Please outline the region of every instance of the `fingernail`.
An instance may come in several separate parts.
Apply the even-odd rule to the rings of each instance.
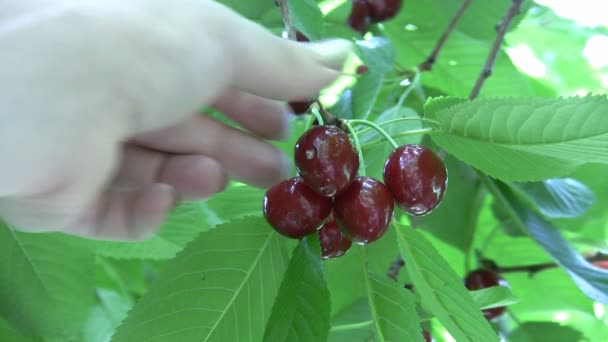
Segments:
[[[316,55],[317,60],[326,67],[337,71],[341,71],[346,60],[350,54],[354,52],[354,46],[351,41],[343,39],[334,39],[310,43],[309,46]]]

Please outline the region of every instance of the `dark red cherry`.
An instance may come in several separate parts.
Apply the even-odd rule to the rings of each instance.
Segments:
[[[348,186],[355,177],[359,167],[359,160],[358,155],[347,134],[336,126],[328,126],[322,125],[313,127],[300,137],[295,146],[294,160],[298,171],[306,184],[319,194],[328,197],[333,197]]]
[[[368,71],[368,67],[365,65],[361,65],[357,67],[356,72],[359,75],[361,75],[367,72]]]
[[[378,240],[386,231],[391,221],[394,207],[393,199],[390,192],[386,186],[381,182],[369,177],[356,177],[350,186],[342,193],[337,196],[334,200],[334,216],[341,229],[355,242],[361,244],[365,244]]]
[[[485,269],[478,269],[468,273],[465,278],[465,286],[470,290],[477,290],[486,288],[494,286],[508,286],[508,283],[495,272]],[[493,319],[499,316],[505,312],[506,307],[499,307],[483,310],[484,317],[489,320]]]
[[[321,255],[323,259],[337,258],[343,255],[350,249],[352,242],[339,228],[335,220],[329,219],[318,232],[321,248]]]
[[[308,100],[304,101],[293,101],[288,103],[292,110],[294,114],[299,115],[306,114],[312,102]]]
[[[390,190],[398,206],[411,215],[423,215],[427,214],[437,207],[442,199],[447,185],[447,171],[442,161],[434,152],[419,145],[407,145],[396,148],[389,156],[384,167],[384,182]]]
[[[432,337],[428,331],[427,330],[423,330],[423,336],[426,342],[431,342],[433,341]]]
[[[402,0],[367,0],[368,2],[370,17],[373,22],[380,22],[385,21],[394,17],[397,15],[402,5]]]
[[[368,0],[352,0],[352,8],[349,16],[347,20],[348,25],[354,30],[360,34],[364,34],[367,30],[371,22],[368,4]]]
[[[264,198],[263,205],[263,212],[268,222],[280,233],[288,237],[295,238],[301,238],[313,232],[321,226],[331,213],[332,204],[330,199],[319,195],[306,186],[301,177],[296,177],[277,184],[268,190]]]
[[[298,31],[296,31],[296,41],[301,42],[310,42],[309,38],[305,36],[302,32]]]

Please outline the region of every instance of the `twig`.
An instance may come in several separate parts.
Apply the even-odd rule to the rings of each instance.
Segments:
[[[424,62],[420,64],[418,68],[421,71],[430,71],[437,59],[439,54],[445,43],[448,37],[454,29],[457,23],[460,19],[470,4],[472,0],[464,0],[460,7],[453,17],[445,30],[442,34],[431,53]]]
[[[296,34],[296,30],[291,19],[291,15],[290,15],[286,0],[276,0],[275,3],[280,9],[283,21],[287,34],[287,39],[296,41],[297,39]]]
[[[499,51],[507,31],[514,17],[521,12],[521,6],[524,0],[513,0],[505,15],[499,24],[497,30],[497,35],[483,68],[470,94],[469,99],[472,100],[478,96],[485,81],[491,74]]]
[[[481,260],[481,265],[484,265],[488,268],[498,273],[510,273],[523,272],[528,273],[530,277],[534,276],[538,272],[545,270],[559,267],[559,265],[553,262],[544,263],[528,265],[512,266],[500,267],[494,262],[485,258],[484,260]],[[584,259],[591,263],[602,261],[608,261],[608,254],[599,252],[587,257]]]

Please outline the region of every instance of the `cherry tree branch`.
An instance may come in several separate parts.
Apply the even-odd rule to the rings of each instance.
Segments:
[[[499,51],[507,31],[514,17],[519,14],[524,0],[513,0],[505,15],[497,26],[497,35],[483,68],[470,94],[469,99],[472,100],[478,96],[483,85],[486,80],[491,74]]]
[[[440,52],[452,31],[453,31],[457,23],[460,19],[470,4],[472,0],[464,0],[460,7],[452,18],[450,22],[445,30],[440,37],[431,53],[424,62],[419,65],[419,71],[430,71],[437,59]]]
[[[523,272],[528,273],[530,277],[534,276],[537,273],[546,270],[559,267],[559,265],[553,262],[542,263],[536,264],[526,265],[508,266],[502,267],[497,265],[494,261],[487,259],[482,259],[480,263],[482,267],[490,269],[498,273],[512,273]],[[598,252],[590,256],[585,257],[585,261],[586,260],[591,263],[599,262],[608,261],[608,254]]]
[[[291,40],[297,40],[296,35],[296,30],[293,24],[289,11],[286,0],[276,0],[275,3],[280,9],[281,13],[286,32],[287,32],[287,38]]]

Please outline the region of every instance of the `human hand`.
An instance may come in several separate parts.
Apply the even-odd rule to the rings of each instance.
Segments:
[[[349,41],[337,40],[322,43],[300,44],[277,37],[218,3],[204,0],[62,1],[8,1],[0,16],[0,152],[3,162],[0,172],[0,217],[18,229],[34,232],[55,231],[95,238],[127,240],[145,238],[155,231],[166,215],[180,199],[206,198],[223,189],[229,177],[263,188],[288,176],[288,162],[282,154],[262,139],[278,139],[288,135],[287,107],[281,101],[310,97],[334,80],[351,48]],[[230,128],[204,115],[195,115],[196,109],[210,105],[246,128],[248,132]]]

